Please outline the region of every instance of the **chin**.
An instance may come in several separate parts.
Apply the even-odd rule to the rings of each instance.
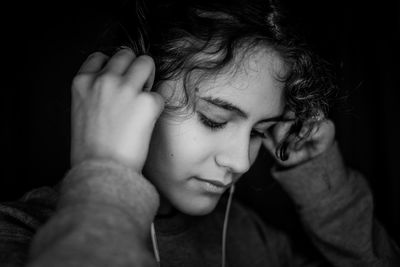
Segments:
[[[192,199],[189,201],[181,201],[177,204],[179,205],[174,205],[176,209],[177,209],[183,213],[193,216],[199,216],[206,215],[212,212],[215,208],[218,202],[220,197],[211,197],[207,196],[209,197],[204,197],[198,198],[194,200]]]

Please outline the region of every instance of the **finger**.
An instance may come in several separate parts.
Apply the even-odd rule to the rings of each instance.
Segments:
[[[298,150],[299,149],[307,142],[308,142],[313,139],[317,140],[322,139],[323,135],[324,135],[328,128],[333,128],[329,125],[333,125],[333,124],[328,118],[327,120],[324,116],[320,116],[316,118],[314,117],[309,120],[303,124],[302,128],[299,133],[298,137],[299,137],[297,141],[296,142],[294,149]],[[328,132],[333,132],[334,134],[334,130],[328,130]]]
[[[153,84],[155,73],[155,66],[154,62],[152,58],[146,55],[142,55],[137,58],[134,61],[126,72],[125,77],[125,81],[126,85],[138,91],[138,92],[142,90],[149,91],[151,90]]]
[[[293,147],[294,147],[295,150],[298,150],[302,148],[304,144],[314,137],[315,133],[317,132],[319,128],[320,122],[316,121],[309,121],[304,123],[303,123],[302,127],[298,134],[295,142]]]
[[[287,160],[289,156],[289,152],[292,148],[297,136],[293,133],[294,127],[298,127],[296,125],[295,116],[293,112],[290,111],[285,114],[286,121],[279,124],[274,130],[275,141],[276,145],[275,150],[275,157],[282,161]]]
[[[95,52],[88,56],[87,58],[82,65],[78,72],[78,74],[85,74],[96,73],[100,71],[108,59],[109,57],[106,55],[100,52]]]
[[[287,136],[290,130],[294,123],[294,121],[286,121],[288,122],[283,122],[279,123],[274,127],[273,132],[273,139],[275,143],[275,145],[277,145],[284,140]]]
[[[285,158],[286,156],[282,154],[287,152],[286,151],[288,144],[286,141],[287,137],[287,134],[293,124],[293,122],[283,122],[279,123],[275,126],[271,135],[263,140],[263,144],[264,146],[270,154],[278,158]]]
[[[280,153],[285,151],[287,149],[285,148],[282,149],[282,145],[286,146],[289,144],[282,144],[282,143],[288,136],[288,134],[295,121],[294,122],[295,117],[293,112],[289,111],[287,111],[284,115],[284,120],[276,124],[273,129],[268,138],[263,139],[263,144],[264,146],[270,153],[272,155],[279,158],[280,157]],[[280,149],[279,151],[277,150]]]
[[[305,161],[313,156],[312,153],[312,151],[307,149],[302,149],[304,150],[294,151],[290,151],[289,155],[287,159],[283,161],[279,159],[278,160],[279,164],[283,166],[292,166],[297,165]]]
[[[293,150],[301,150],[305,143],[308,142],[309,142],[310,138],[308,137],[302,137],[304,138],[299,138],[295,143],[293,148],[295,149]]]
[[[126,71],[132,62],[135,58],[136,57],[132,50],[128,48],[123,48],[116,52],[110,59],[107,63],[104,68],[104,72],[110,72],[117,75],[124,75]]]
[[[294,125],[295,121],[295,115],[293,111],[286,111],[283,117],[285,119],[284,120],[280,122],[274,127],[273,132],[273,137],[276,144],[277,145],[285,138],[286,138],[292,126]]]
[[[159,108],[158,113],[158,115],[156,119],[158,119],[158,117],[162,112],[165,106],[165,98],[160,94],[156,92],[149,92],[149,95],[150,93],[158,104]]]
[[[328,147],[334,142],[335,134],[335,128],[334,124],[331,120],[325,119],[327,120],[322,121],[320,126],[319,127],[318,131],[314,134],[314,139],[318,140],[317,145],[320,147],[325,148],[323,147]]]
[[[153,59],[152,61],[153,67],[151,69],[150,75],[146,81],[143,87],[143,90],[149,92],[152,90],[154,80],[155,76],[155,67]]]

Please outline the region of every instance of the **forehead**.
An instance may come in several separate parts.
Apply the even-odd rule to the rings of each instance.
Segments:
[[[232,64],[237,64],[228,71],[208,78],[201,81],[198,88],[198,97],[207,97],[220,98],[233,104],[241,109],[253,117],[263,117],[271,115],[278,115],[282,112],[284,104],[283,93],[283,83],[279,81],[279,77],[283,77],[285,71],[285,67],[281,58],[275,53],[263,49],[259,49],[242,57],[240,61],[236,61]]]

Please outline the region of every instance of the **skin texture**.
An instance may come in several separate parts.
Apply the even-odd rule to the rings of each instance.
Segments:
[[[282,91],[282,84],[275,79],[276,73],[282,71],[282,65],[280,57],[262,50],[253,54],[243,62],[243,66],[234,73],[225,73],[201,83],[198,87],[196,106],[195,111],[184,118],[177,118],[173,116],[163,116],[158,120],[153,133],[148,156],[144,169],[144,175],[157,187],[164,199],[161,204],[161,212],[168,212],[169,204],[185,213],[195,215],[202,215],[213,211],[222,193],[211,193],[204,188],[205,183],[193,178],[198,177],[202,179],[218,181],[226,185],[234,183],[247,171],[254,162],[262,143],[262,134],[277,122],[260,122],[264,120],[282,116],[284,105]],[[158,88],[158,92],[168,99],[171,88],[182,91],[181,80],[166,82]],[[209,102],[210,98],[223,100],[230,103],[244,112],[246,117],[234,110],[229,110]],[[205,117],[219,124],[223,123],[222,127],[212,128],[201,119]]]
[[[159,213],[168,213],[172,206],[184,213],[195,215],[203,215],[212,212],[224,190],[236,182],[254,163],[261,144],[274,156],[278,145],[285,137],[292,123],[293,114],[284,111],[283,86],[276,78],[284,73],[285,67],[277,54],[267,49],[258,49],[247,55],[234,72],[223,72],[200,83],[196,89],[197,95],[196,108],[186,116],[163,114],[164,101],[171,101],[171,90],[177,92],[183,88],[181,80],[167,81],[157,88],[157,92],[150,92],[153,83],[155,68],[153,60],[148,56],[136,57],[130,49],[122,49],[110,58],[101,53],[93,53],[84,63],[72,83],[72,112],[71,165],[73,166],[90,159],[111,159],[128,167],[138,174],[142,174],[156,186],[162,200]],[[330,147],[334,140],[334,126],[331,121],[321,116],[307,138],[289,137],[288,160],[282,161],[276,158],[277,164],[287,168],[300,164],[317,156]],[[210,192],[209,184],[197,179],[216,181],[225,185],[222,191],[219,186],[218,193]],[[230,106],[220,104],[228,102]]]
[[[153,82],[155,69],[153,59],[147,56],[136,57],[130,49],[121,49],[110,59],[102,53],[95,53],[90,55],[74,78],[72,86],[72,106],[71,123],[72,127],[71,150],[71,166],[76,165],[86,160],[99,158],[115,160],[129,167],[140,174],[147,155],[148,146],[154,125],[164,106],[163,98],[157,93],[149,92]]]

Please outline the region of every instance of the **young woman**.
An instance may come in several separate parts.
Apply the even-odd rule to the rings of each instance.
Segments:
[[[360,174],[345,167],[334,137],[334,124],[327,117],[327,99],[335,87],[321,62],[287,29],[277,7],[266,1],[203,1],[168,1],[161,3],[148,3],[147,10],[139,6],[128,11],[137,20],[133,29],[125,28],[133,41],[118,44],[122,46],[110,56],[99,52],[90,55],[77,74],[72,84],[72,118],[71,169],[57,188],[43,188],[30,192],[18,204],[1,205],[2,218],[1,259],[8,266],[20,265],[37,266],[157,266],[211,266],[382,266],[399,266],[399,250],[374,218],[371,192]],[[262,146],[277,160],[271,173],[296,203],[303,224],[313,243],[322,255],[320,259],[309,259],[303,255],[298,255],[285,235],[267,226],[252,212],[233,200],[235,184],[254,162]]]

